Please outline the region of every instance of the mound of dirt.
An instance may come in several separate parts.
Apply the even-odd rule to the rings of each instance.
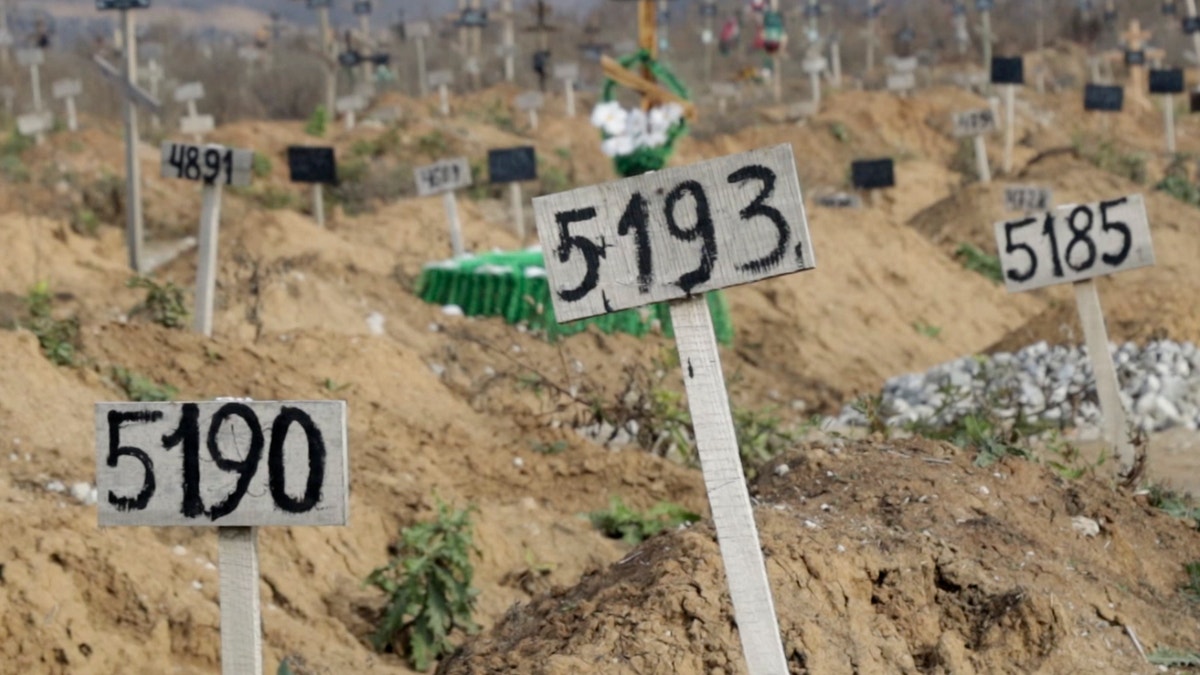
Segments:
[[[1200,608],[1180,591],[1186,580],[1184,565],[1200,555],[1200,539],[1192,528],[1093,479],[1065,482],[1037,464],[1014,459],[981,469],[949,445],[917,440],[820,445],[774,462],[754,486],[760,533],[791,673],[987,673],[1148,672],[1131,635],[1147,650],[1193,644]],[[513,610],[487,634],[471,642],[439,667],[439,675],[519,672],[551,675],[583,672],[673,674],[745,672],[714,533],[707,525],[655,537],[607,568],[586,575],[577,586],[555,590]]]

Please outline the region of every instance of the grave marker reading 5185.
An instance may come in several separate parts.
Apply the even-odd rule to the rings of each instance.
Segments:
[[[545,251],[555,311],[559,322],[583,318],[662,301],[697,295],[712,290],[815,267],[791,145],[779,146],[716,159],[688,167],[675,168],[534,199],[536,220]]]
[[[1131,195],[1116,199],[1086,204],[1061,206],[1054,210],[996,224],[995,231],[1006,287],[1013,293],[1062,283],[1080,281],[1121,271],[1154,265],[1154,254],[1142,195]]]

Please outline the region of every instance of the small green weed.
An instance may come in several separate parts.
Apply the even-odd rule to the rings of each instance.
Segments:
[[[1150,664],[1169,667],[1190,666],[1200,666],[1200,652],[1180,650],[1165,647],[1161,647],[1154,650],[1147,655],[1147,660]]]
[[[1200,601],[1200,560],[1188,562],[1184,564],[1187,580],[1183,589],[1186,595],[1191,599],[1195,601]]]
[[[86,207],[79,207],[72,211],[70,218],[70,224],[72,231],[83,236],[94,237],[97,235],[99,228],[99,219],[93,210]]]
[[[531,449],[538,454],[549,455],[555,455],[563,453],[570,448],[569,442],[562,440],[550,443],[542,442],[535,442],[531,444]]]
[[[939,338],[943,328],[929,324],[923,321],[915,321],[912,325],[915,331],[919,334],[931,339],[935,339]]]
[[[1144,184],[1148,178],[1145,159],[1143,156],[1129,152],[1123,152],[1116,147],[1111,139],[1098,139],[1084,135],[1077,135],[1073,141],[1074,148],[1077,155],[1101,169],[1126,178],[1138,184]]]
[[[440,130],[435,130],[421,136],[417,140],[417,148],[420,153],[433,157],[440,157],[449,152],[449,144],[448,140]]]
[[[998,257],[987,253],[969,243],[961,243],[955,251],[955,257],[960,260],[965,268],[978,273],[997,283],[1001,283],[1003,279],[1001,265]]]
[[[620,497],[612,496],[608,509],[587,514],[593,526],[610,538],[618,538],[630,545],[636,545],[651,536],[665,530],[675,528],[684,523],[692,523],[699,520],[699,516],[674,503],[660,502],[645,512],[639,512],[626,506]]]
[[[1093,463],[1086,460],[1077,446],[1065,440],[1055,430],[1046,445],[1046,451],[1051,458],[1045,460],[1046,465],[1061,477],[1067,480],[1076,480],[1100,468],[1107,460],[1107,454],[1102,452]]]
[[[851,140],[851,135],[847,127],[842,122],[832,122],[829,126],[829,131],[834,138],[841,143],[849,143]]]
[[[891,431],[887,421],[892,412],[886,408],[882,393],[860,396],[851,403],[851,408],[864,417],[868,431],[872,434],[880,434],[887,438]]]
[[[111,373],[114,380],[126,393],[131,401],[144,402],[161,402],[173,400],[179,393],[177,389],[169,384],[156,382],[149,378],[140,374],[121,367],[113,367]]]
[[[786,428],[781,418],[771,409],[733,409],[733,418],[740,457],[747,479],[756,478],[758,466],[791,447],[798,438],[798,434]]]
[[[365,583],[383,591],[389,597],[383,617],[371,640],[377,651],[392,650],[407,657],[410,665],[418,671],[426,671],[438,657],[454,649],[449,637],[455,629],[474,634],[479,628],[472,620],[478,591],[471,586],[474,571],[470,555],[478,552],[473,543],[470,516],[475,509],[453,510],[438,499],[436,519],[402,529],[395,556],[388,565],[372,570]]]
[[[1161,510],[1172,517],[1191,520],[1196,527],[1200,530],[1200,507],[1190,495],[1181,494],[1169,488],[1156,484],[1149,487],[1147,492],[1149,505]]]
[[[270,176],[273,168],[273,164],[270,157],[256,151],[253,155],[251,168],[253,176],[258,179],[264,179]]]
[[[167,328],[185,328],[189,314],[184,300],[184,290],[170,281],[160,284],[149,277],[135,276],[127,281],[127,287],[144,289],[146,293],[145,299],[131,311],[131,316],[147,315],[152,322]]]
[[[305,133],[311,136],[318,137],[322,137],[326,134],[328,123],[328,113],[323,105],[318,105],[306,122]]]
[[[1156,190],[1165,192],[1178,200],[1193,206],[1200,206],[1200,187],[1191,181],[1188,176],[1187,165],[1194,161],[1193,157],[1181,154],[1175,156],[1166,170],[1164,177],[1154,186]]]
[[[30,318],[23,326],[36,336],[44,354],[54,365],[67,366],[76,365],[78,355],[79,323],[77,318],[55,319],[52,312],[53,296],[48,283],[43,281],[35,284],[28,292],[24,301]]]

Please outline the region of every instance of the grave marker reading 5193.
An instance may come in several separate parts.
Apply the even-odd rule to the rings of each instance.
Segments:
[[[815,267],[791,145],[780,146],[716,159],[695,166],[677,168],[534,199],[536,220],[543,245],[557,319],[563,322],[663,301],[697,295],[712,290]]]
[[[100,403],[95,405],[95,418],[99,525],[177,526],[345,525],[348,501],[345,406],[343,401],[269,401],[235,402],[208,401],[159,403]]]
[[[1080,281],[1121,271],[1154,265],[1154,256],[1147,217],[1142,196],[1137,194],[1111,200],[1079,205],[1063,205],[1054,210],[995,224],[995,234],[1006,286],[1012,293],[1063,283]]]

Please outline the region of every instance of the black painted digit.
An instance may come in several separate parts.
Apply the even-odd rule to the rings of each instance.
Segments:
[[[207,171],[203,176],[203,182],[210,185],[214,184],[221,171],[221,159],[219,150],[209,148],[204,151],[203,155],[204,167]]]
[[[1055,220],[1053,212],[1047,212],[1043,228],[1043,235],[1049,239],[1052,264],[1053,268],[1053,276],[1060,277],[1064,276],[1061,257],[1058,248],[1058,241],[1055,229]]]
[[[1094,220],[1094,216],[1090,208],[1084,204],[1073,209],[1067,220],[1068,226],[1072,233],[1072,237],[1068,243],[1064,253],[1064,257],[1069,267],[1077,272],[1083,271],[1091,267],[1095,262],[1097,254],[1096,246],[1090,235]],[[1087,257],[1077,265],[1073,261],[1072,253],[1081,242],[1087,247]],[[1076,216],[1081,213],[1085,214],[1087,218],[1087,225],[1081,228],[1076,225]]]
[[[647,293],[653,281],[652,255],[649,234],[649,225],[648,202],[639,192],[635,192],[620,219],[618,225],[618,235],[625,236],[632,230],[634,232],[639,293]]]
[[[226,149],[223,158],[222,162],[224,166],[225,178],[225,184],[230,185],[232,184],[233,174],[233,164],[234,154],[232,149]]]
[[[790,227],[783,215],[775,208],[764,203],[775,192],[776,174],[769,168],[759,165],[752,165],[741,168],[728,176],[729,184],[738,184],[750,180],[758,180],[762,182],[762,189],[750,204],[739,212],[741,219],[747,221],[759,216],[767,217],[777,227],[778,235],[776,246],[764,257],[738,266],[739,270],[755,273],[762,273],[779,264],[783,259],[787,251],[791,235]]]
[[[261,459],[264,443],[263,431],[256,415],[250,407],[241,403],[225,403],[211,418],[207,439],[207,448],[219,470],[226,472],[238,473],[238,478],[234,490],[220,503],[212,506],[208,515],[214,521],[234,511],[247,491]],[[227,419],[234,416],[240,417],[249,429],[251,436],[249,445],[244,460],[236,460],[225,457],[219,448],[218,437],[221,427]]]
[[[1005,275],[1008,279],[1019,283],[1029,280],[1035,275],[1037,268],[1037,257],[1033,248],[1025,243],[1014,243],[1012,237],[1015,231],[1026,226],[1036,223],[1036,218],[1029,217],[1022,220],[1006,222],[1004,226],[1005,246],[1005,253],[1013,253],[1019,250],[1023,250],[1029,258],[1029,267],[1023,273],[1013,269],[1006,270]]]
[[[1101,256],[1103,262],[1111,266],[1117,266],[1124,262],[1130,253],[1132,246],[1132,234],[1127,224],[1121,221],[1109,221],[1108,209],[1128,202],[1127,196],[1118,199],[1101,202],[1099,207],[1101,218],[1101,230],[1105,232],[1116,231],[1122,234],[1122,245],[1115,254],[1106,253]]]
[[[162,446],[167,450],[182,444],[183,459],[182,464],[182,486],[183,492],[181,512],[185,517],[192,518],[204,515],[205,509],[200,491],[200,451],[199,406],[194,403],[185,403],[182,407],[182,415],[178,426],[175,431],[162,437]]]
[[[584,297],[598,286],[600,259],[606,257],[606,249],[585,237],[570,235],[570,224],[590,220],[598,216],[595,207],[579,209],[556,213],[555,219],[559,227],[560,241],[556,250],[559,263],[565,263],[570,259],[572,250],[578,249],[584,258],[586,268],[583,279],[576,288],[556,291],[560,298],[568,302],[574,302]]]
[[[185,177],[185,163],[186,147],[177,144],[173,144],[170,151],[168,164],[175,169],[177,178],[181,178]]]
[[[326,462],[326,449],[323,436],[309,415],[298,408],[283,406],[272,426],[272,435],[268,455],[268,479],[270,491],[276,505],[284,511],[291,513],[303,513],[311,510],[320,502]],[[298,423],[305,433],[308,452],[308,475],[302,499],[295,499],[286,492],[284,449],[287,434],[291,423]]]
[[[694,270],[683,274],[676,282],[684,292],[690,294],[692,289],[709,280],[717,257],[717,245],[715,235],[715,230],[707,197],[702,186],[694,180],[687,180],[675,187],[666,197],[665,212],[668,230],[673,237],[685,242],[691,242],[701,237],[702,241],[699,266]],[[690,194],[694,200],[696,211],[696,223],[691,229],[685,230],[678,226],[675,216],[676,206],[685,194]]]
[[[185,155],[186,159],[185,168],[185,177],[190,180],[198,180],[201,176],[201,169],[199,164],[200,156],[200,151],[198,147],[194,146],[189,146],[186,151]]]
[[[141,463],[144,471],[143,485],[137,494],[132,497],[117,496],[110,489],[106,500],[119,511],[142,510],[146,508],[156,489],[156,485],[152,461],[143,449],[120,445],[120,427],[126,423],[150,423],[160,420],[164,414],[160,411],[146,410],[126,412],[110,410],[107,415],[109,438],[109,449],[105,464],[111,468],[116,468],[121,457],[126,456],[134,458]]]

